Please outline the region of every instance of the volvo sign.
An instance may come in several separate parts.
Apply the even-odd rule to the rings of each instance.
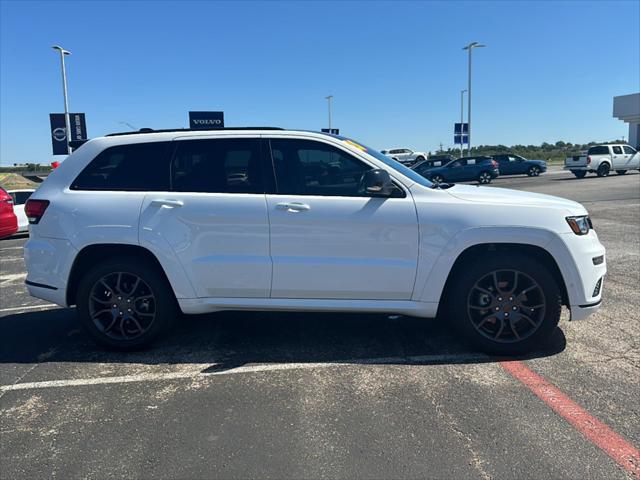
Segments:
[[[200,111],[189,111],[189,123],[191,129],[209,129],[224,128],[224,112]]]
[[[65,122],[65,115],[61,113],[50,114],[50,122],[52,143],[53,155],[68,155],[67,140],[68,142]],[[70,141],[87,140],[87,135],[86,122],[84,113],[69,113],[70,120],[71,134]]]

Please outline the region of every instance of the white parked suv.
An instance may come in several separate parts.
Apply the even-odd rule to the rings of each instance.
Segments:
[[[453,325],[481,349],[502,354],[528,351],[543,346],[558,323],[562,303],[570,308],[572,320],[584,318],[599,308],[606,266],[604,252],[584,207],[576,202],[544,195],[463,185],[437,185],[378,152],[346,138],[318,133],[264,128],[205,131],[166,131],[115,135],[89,140],[54,170],[27,203],[31,237],[24,247],[29,294],[65,306],[76,305],[81,323],[98,342],[115,349],[135,349],[152,341],[183,313],[192,314],[229,310],[381,312],[438,318]]]
[[[407,148],[394,148],[396,149],[382,150],[381,153],[395,160],[404,164],[411,164],[423,161],[428,158],[428,154],[424,152],[416,152],[411,150]]]
[[[640,153],[628,145],[624,144],[609,144],[605,145],[597,145],[589,148],[586,154],[566,157],[564,169],[570,171],[578,178],[584,178],[588,172],[594,172],[600,177],[608,176],[611,170],[615,170],[617,174],[623,175],[629,170],[640,169]]]
[[[16,189],[6,191],[13,199],[13,204],[14,212],[17,218],[18,226],[18,232],[27,232],[29,224],[24,210],[26,202],[34,191],[34,189]]]

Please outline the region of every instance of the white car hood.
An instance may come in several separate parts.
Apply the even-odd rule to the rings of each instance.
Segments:
[[[455,185],[446,190],[451,195],[462,200],[477,203],[487,203],[499,205],[515,205],[560,208],[566,209],[573,215],[586,215],[587,211],[582,205],[577,202],[559,197],[548,195],[515,190],[503,188],[487,187],[479,187],[467,185]]]

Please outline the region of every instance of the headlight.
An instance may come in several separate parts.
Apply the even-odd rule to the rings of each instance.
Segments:
[[[565,217],[568,223],[573,232],[577,235],[585,235],[589,232],[591,223],[588,216],[574,216],[572,217]]]

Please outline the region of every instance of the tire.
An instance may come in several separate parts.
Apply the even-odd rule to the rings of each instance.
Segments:
[[[535,166],[531,166],[528,170],[527,175],[531,177],[536,177],[540,175],[540,167],[533,165]]]
[[[608,163],[603,163],[601,164],[600,164],[596,172],[598,177],[604,177],[608,176],[610,171],[610,167]]]
[[[425,160],[426,159],[422,156],[418,156],[414,161],[414,163],[417,163]]]
[[[583,170],[577,170],[572,172],[575,176],[576,178],[581,179],[585,177],[587,172]]]
[[[98,264],[84,275],[79,285],[76,301],[78,315],[81,325],[96,342],[103,346],[113,350],[128,351],[137,350],[147,346],[168,330],[178,313],[177,303],[172,290],[163,273],[154,265],[147,261],[142,261],[133,257],[124,257],[106,260]]]
[[[457,274],[446,286],[452,292],[446,292],[446,310],[455,329],[477,348],[488,353],[502,355],[523,354],[543,347],[558,324],[561,312],[561,298],[559,286],[553,276],[543,264],[535,259],[523,254],[506,252],[493,252],[476,259]],[[494,279],[493,272],[496,272],[498,286]],[[508,291],[513,289],[511,296]]]
[[[619,175],[624,175],[628,172],[625,170],[616,170],[616,173]]]
[[[478,183],[483,184],[490,184],[492,179],[492,178],[490,173],[485,171],[486,172],[481,172],[477,179]]]
[[[441,175],[435,174],[437,175],[433,175],[430,180],[434,183],[437,184],[444,183],[444,177]]]

